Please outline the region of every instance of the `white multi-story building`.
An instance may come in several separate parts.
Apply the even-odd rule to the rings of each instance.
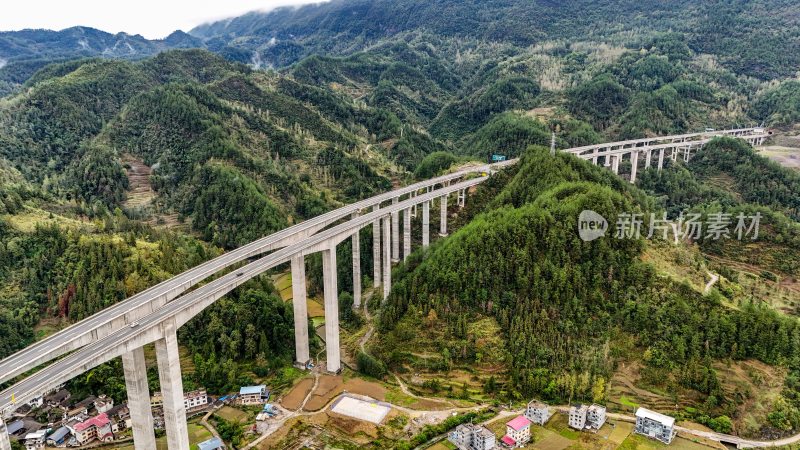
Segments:
[[[606,420],[606,408],[603,406],[592,404],[587,411],[586,424],[586,428],[595,431],[599,430],[604,424]]]
[[[587,414],[588,406],[582,404],[571,406],[568,416],[568,425],[573,428],[580,430],[583,430],[586,424],[586,418]]]
[[[586,429],[592,431],[597,431],[602,427],[606,420],[606,408],[600,405],[593,404],[589,406],[580,404],[582,405],[573,405],[570,409],[568,422],[570,427],[580,430]]]
[[[636,422],[634,432],[660,441],[669,445],[677,433],[674,427],[675,418],[641,407],[636,410]]]
[[[202,407],[208,404],[207,390],[201,389],[193,391],[184,394],[184,407],[188,410],[195,408]],[[151,408],[163,408],[163,395],[159,392],[155,392],[151,398]]]
[[[208,404],[208,398],[206,390],[201,389],[186,393],[184,396],[184,403],[187,410],[196,408],[203,407]]]
[[[496,437],[491,431],[484,427],[479,425],[465,424],[461,424],[448,436],[448,440],[462,450],[492,450],[496,448]]]
[[[245,405],[263,404],[269,400],[269,392],[265,385],[258,385],[256,386],[249,386],[241,387],[240,390],[238,400],[240,404]]]
[[[114,403],[113,399],[105,395],[100,395],[94,402],[94,406],[98,413],[104,413],[110,411],[114,407]]]
[[[526,408],[525,417],[534,424],[543,425],[552,417],[553,411],[549,407],[549,406],[541,402],[534,400],[529,402]]]

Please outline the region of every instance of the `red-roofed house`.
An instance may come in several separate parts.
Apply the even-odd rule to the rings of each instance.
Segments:
[[[103,413],[84,421],[69,425],[67,426],[75,437],[80,446],[95,439],[105,442],[113,441],[113,434],[111,430],[111,422],[106,414]]]
[[[512,448],[525,445],[530,439],[530,429],[531,421],[527,419],[523,414],[506,423],[506,435],[501,440],[502,443],[510,448]]]

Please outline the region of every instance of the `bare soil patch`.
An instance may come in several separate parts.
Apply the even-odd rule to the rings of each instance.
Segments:
[[[313,386],[313,378],[305,378],[293,387],[280,401],[281,405],[288,410],[295,410],[299,408],[307,395],[311,390]]]
[[[153,170],[140,159],[125,153],[122,157],[122,161],[125,167],[127,176],[129,181],[129,189],[126,201],[123,205],[129,208],[134,208],[146,206],[156,196],[149,179]]]

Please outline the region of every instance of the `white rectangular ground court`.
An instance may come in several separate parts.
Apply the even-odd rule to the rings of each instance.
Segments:
[[[346,395],[342,395],[333,405],[331,409],[333,412],[365,421],[371,422],[375,424],[380,424],[391,409],[389,405],[375,401],[368,401],[355,398]]]

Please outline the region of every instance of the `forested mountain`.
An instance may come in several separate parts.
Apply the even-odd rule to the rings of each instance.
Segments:
[[[139,35],[130,35],[122,32],[114,34],[88,27],[77,26],[59,31],[36,29],[0,32],[0,96],[23,83],[38,70],[49,64],[77,58],[94,57],[138,59],[154,55],[164,50],[184,48],[204,48],[203,41],[184,32],[177,30],[162,40],[149,40]]]
[[[667,3],[655,1],[606,0],[601,1],[575,0],[567,2],[508,0],[478,1],[354,0],[336,0],[297,8],[283,8],[265,13],[254,13],[197,27],[189,34],[207,39],[210,49],[221,49],[226,46],[254,52],[258,61],[277,66],[284,66],[313,54],[345,54],[368,47],[380,40],[412,32],[425,32],[436,36],[457,39],[467,46],[476,41],[506,43],[521,48],[553,40],[588,40],[623,43],[644,29],[659,32],[676,31],[686,34],[686,41],[694,52],[720,55],[722,63],[737,73],[768,79],[793,75],[798,61],[797,4],[788,0],[734,1],[694,1],[684,0]]]

